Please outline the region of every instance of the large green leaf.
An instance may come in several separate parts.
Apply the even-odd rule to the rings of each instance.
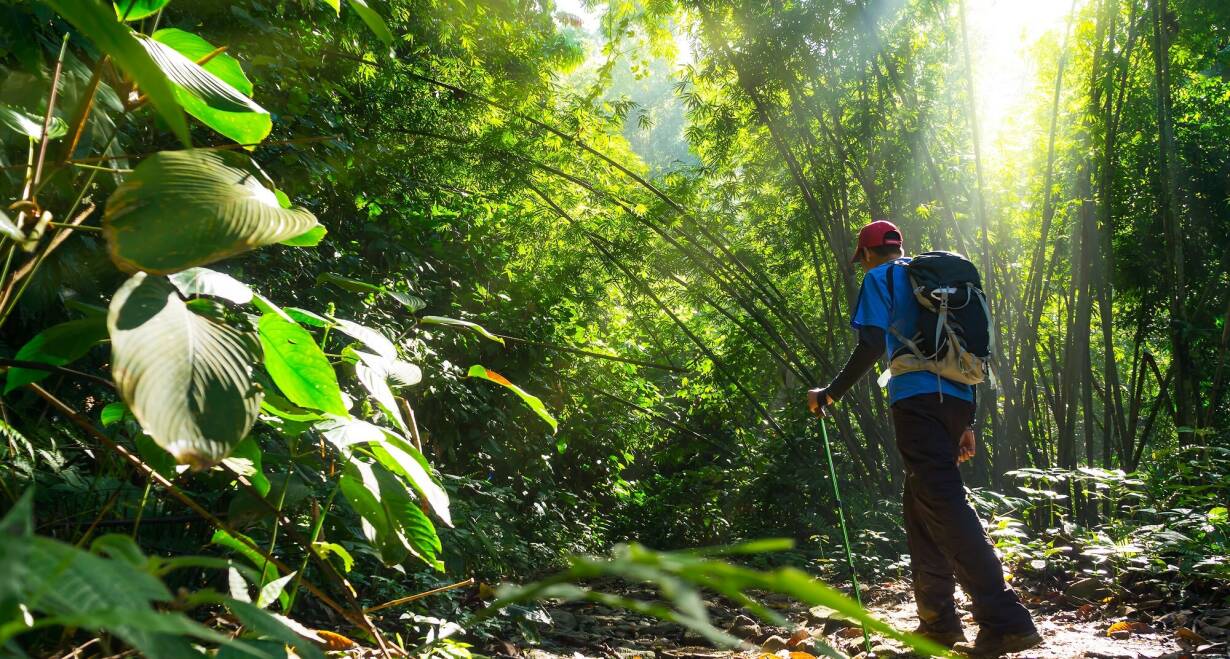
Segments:
[[[350,460],[345,466],[339,481],[340,491],[353,510],[360,516],[363,535],[378,552],[382,561],[388,565],[398,564],[404,561],[409,552],[408,544],[398,529],[394,511],[385,505],[383,492],[372,465],[356,460]]]
[[[236,536],[222,530],[216,530],[209,543],[228,548],[244,557],[252,565],[260,571],[254,572],[252,582],[266,583],[276,579],[280,576],[277,567],[266,559],[243,540],[252,541],[248,537],[241,534]]]
[[[122,285],[113,298],[106,321],[113,345],[113,375],[122,398],[148,434],[179,461],[197,468],[207,467],[226,457],[232,447],[246,436],[256,418],[262,395],[252,378],[252,365],[260,359],[259,339],[251,333],[193,313],[167,279],[139,272]]]
[[[480,365],[473,365],[467,373],[467,377],[476,377],[497,383],[511,390],[523,400],[535,413],[552,427],[553,432],[558,431],[558,425],[556,420],[549,412],[539,398],[528,393],[497,372],[487,369]]]
[[[280,597],[286,586],[297,572],[292,572],[269,582],[262,587],[258,595],[256,606],[262,609],[266,608]]]
[[[40,362],[58,366],[70,363],[85,355],[90,348],[107,338],[107,330],[105,318],[101,316],[93,316],[71,321],[53,326],[39,333],[23,346],[14,357],[18,360]],[[4,392],[6,394],[27,384],[39,381],[51,374],[46,371],[13,367],[8,372]]]
[[[386,565],[402,563],[408,553],[417,557],[436,569],[443,570],[443,565],[438,556],[441,549],[440,541],[430,520],[419,507],[416,498],[411,496],[406,487],[395,475],[379,465],[372,465],[360,460],[352,460],[345,466],[340,483],[342,493],[355,511],[362,517],[364,534],[377,549]]]
[[[388,359],[395,359],[397,355],[396,348],[392,342],[379,331],[346,319],[332,317],[328,318],[336,327],[341,332],[360,341],[381,357]]]
[[[303,234],[281,241],[281,244],[297,247],[313,247],[319,245],[327,235],[327,229],[322,225],[318,224]]]
[[[376,355],[348,348],[349,353],[359,358],[354,364],[355,376],[373,398],[384,413],[400,430],[404,431],[408,430],[388,381],[388,374],[382,365],[385,360]]]
[[[169,0],[116,0],[114,3],[116,15],[122,20],[135,21],[151,16],[155,14],[168,4]]]
[[[216,47],[198,35],[175,28],[163,28],[150,35],[152,39],[173,49],[195,63],[215,51]],[[224,52],[216,55],[200,66],[242,94],[251,96],[254,90],[254,86],[243,70],[238,60]]]
[[[253,633],[263,637],[274,639],[284,645],[289,645],[295,648],[297,656],[307,659],[324,659],[324,654],[317,645],[324,645],[324,640],[317,634],[303,625],[287,617],[266,611],[251,603],[227,598],[220,599],[236,618]]]
[[[258,324],[260,339],[265,355],[265,366],[271,377],[288,399],[299,406],[315,409],[341,416],[348,416],[349,412],[344,403],[334,369],[309,332],[297,324],[272,313],[262,315]]]
[[[316,275],[316,282],[331,284],[350,291],[364,293],[372,292],[375,293],[382,293],[385,289],[381,286],[372,284],[331,272],[326,272]]]
[[[295,307],[286,307],[285,313],[297,322],[315,327],[323,328],[332,326],[332,322],[328,319],[320,315],[313,312]]]
[[[252,169],[250,160],[240,154],[200,150],[160,152],[144,160],[108,200],[103,226],[113,260],[124,271],[140,270],[163,274],[202,265],[302,234],[317,224],[314,215],[302,208],[285,209]]]
[[[390,385],[399,387],[417,385],[422,379],[422,370],[418,366],[397,358],[384,357],[347,347],[347,351],[358,358],[381,378],[387,380]]]
[[[219,133],[241,144],[257,144],[271,132],[272,122],[268,112],[235,87],[167,44],[142,36],[139,41],[172,83],[179,103],[189,113]]]
[[[431,476],[431,468],[422,453],[403,437],[390,430],[359,420],[330,420],[317,426],[328,441],[344,453],[350,454],[350,447],[360,444],[368,445],[373,455],[387,468],[406,479],[424,499],[435,514],[448,526],[452,527],[449,499],[447,493]]]
[[[186,147],[191,145],[187,123],[172,86],[146,50],[133,35],[132,31],[118,21],[113,8],[95,0],[42,0],[64,17],[92,41],[101,50],[112,58],[138,85],[173,132]],[[149,0],[134,0],[140,4]]]

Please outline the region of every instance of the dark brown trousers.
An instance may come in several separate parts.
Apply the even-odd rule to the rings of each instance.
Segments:
[[[980,627],[998,632],[1015,633],[1034,630],[1031,617],[1004,579],[1001,564],[974,510],[967,500],[962,478],[956,461],[958,441],[973,419],[974,405],[949,395],[942,399],[937,393],[904,398],[891,406],[898,449],[904,461],[906,472],[903,501],[906,535],[911,558],[914,592],[920,620],[926,628],[943,631],[961,627],[953,596],[957,582],[972,600],[973,618]]]

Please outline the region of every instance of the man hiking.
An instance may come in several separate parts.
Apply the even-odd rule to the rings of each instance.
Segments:
[[[903,498],[904,521],[913,577],[913,587],[920,624],[915,632],[962,654],[975,657],[993,657],[1034,647],[1042,641],[1028,613],[1004,579],[1001,564],[973,508],[967,501],[958,464],[975,456],[974,428],[975,396],[972,386],[941,377],[933,371],[916,370],[891,376],[888,387],[897,447],[907,470]],[[910,336],[918,338],[916,325],[923,310],[906,269],[912,259],[904,256],[902,234],[890,221],[874,221],[861,229],[853,259],[866,271],[851,325],[858,333],[858,344],[843,369],[828,386],[808,391],[809,410],[821,416],[871,369],[887,349],[891,361],[900,351],[924,357]],[[974,621],[980,626],[975,642],[967,644],[953,596],[957,582],[971,598]]]

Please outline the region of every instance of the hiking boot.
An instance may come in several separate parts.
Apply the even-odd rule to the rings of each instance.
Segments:
[[[999,657],[1005,654],[1023,651],[1041,644],[1043,639],[1036,629],[1015,633],[1005,633],[982,629],[973,643],[959,643],[952,647],[953,651],[961,656],[981,659]]]
[[[958,643],[964,643],[966,640],[963,630],[959,627],[941,630],[921,624],[913,631],[913,634],[925,638],[930,641],[946,648],[951,648]]]

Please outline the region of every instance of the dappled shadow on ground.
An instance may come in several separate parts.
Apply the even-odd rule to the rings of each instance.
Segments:
[[[900,644],[873,636],[871,655],[865,655],[861,630],[824,607],[808,610],[787,600],[767,598],[765,602],[791,622],[791,628],[764,626],[742,614],[737,607],[716,597],[707,599],[714,625],[745,641],[743,649],[727,650],[710,647],[704,638],[680,626],[644,616],[587,603],[563,603],[545,606],[539,619],[521,633],[482,648],[488,655],[524,659],[607,657],[651,659],[749,659],[773,654],[788,659],[808,659],[828,653],[824,645],[834,648],[840,656],[911,657]],[[1021,659],[1118,658],[1127,659],[1196,656],[1226,656],[1230,609],[1171,610],[1161,601],[1126,604],[1103,601],[1084,601],[1070,593],[1024,593],[1023,598],[1033,613],[1046,642],[1037,649],[1011,656]],[[890,582],[869,588],[866,597],[871,612],[898,629],[912,629],[916,622],[908,583]],[[972,637],[977,628],[966,614],[966,632]],[[647,591],[628,593],[640,598],[651,595]]]

